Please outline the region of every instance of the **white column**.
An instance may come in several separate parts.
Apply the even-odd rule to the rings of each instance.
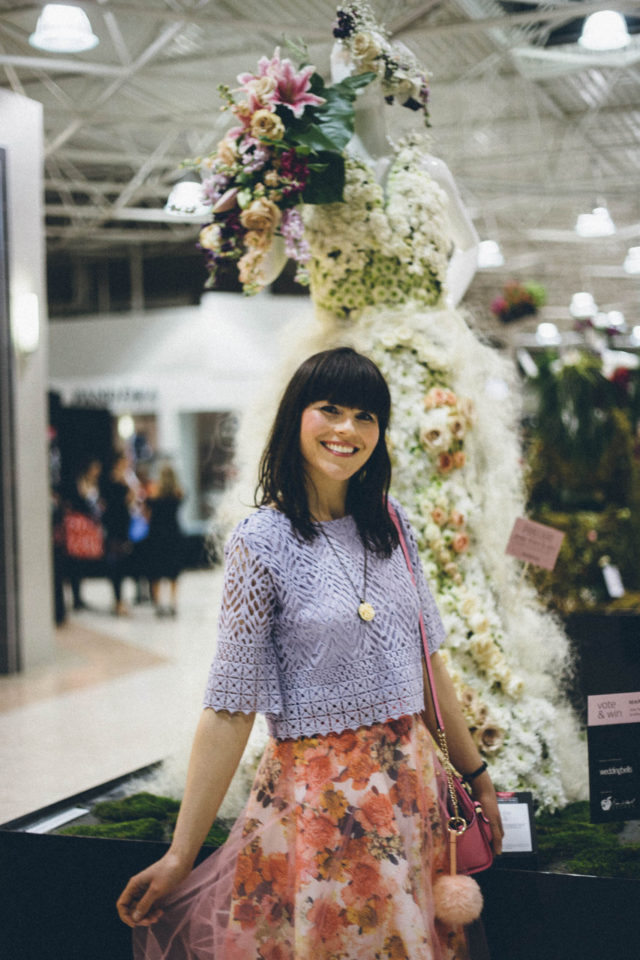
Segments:
[[[26,669],[51,657],[53,652],[52,582],[46,388],[48,371],[46,291],[44,281],[43,158],[42,108],[39,103],[0,89],[0,143],[7,151],[7,201],[10,311],[12,332],[16,345],[14,399],[15,457],[18,538],[16,562],[18,585],[22,668]],[[17,346],[25,318],[35,309],[39,315],[39,342],[31,352],[21,352]]]

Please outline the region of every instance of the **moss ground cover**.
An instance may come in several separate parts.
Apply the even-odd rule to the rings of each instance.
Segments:
[[[143,840],[170,840],[173,832],[180,804],[172,798],[141,792],[125,798],[98,802],[92,807],[91,812],[86,821],[62,828],[55,832],[62,835]],[[205,844],[216,847],[223,844],[229,832],[229,824],[222,820],[216,820],[206,838]]]

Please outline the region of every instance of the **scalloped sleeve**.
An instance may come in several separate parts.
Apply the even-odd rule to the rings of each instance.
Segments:
[[[412,564],[422,611],[429,652],[432,653],[436,652],[446,639],[445,628],[435,600],[426,580],[419,553],[415,536],[404,509],[394,498],[393,502],[402,526]]]
[[[272,638],[273,617],[276,604],[276,595],[272,575],[244,538],[241,530],[237,529],[232,535],[225,549],[225,573],[222,602],[218,625],[218,641],[215,655],[211,666],[203,705],[214,709],[248,713],[257,712],[276,716],[282,714],[282,701],[277,658]]]

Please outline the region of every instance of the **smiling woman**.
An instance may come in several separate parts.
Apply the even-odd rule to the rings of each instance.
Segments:
[[[423,656],[429,655],[447,728],[450,754],[458,770],[474,771],[471,789],[492,822],[495,851],[501,848],[501,824],[493,785],[470,734],[437,651],[445,632],[420,566],[416,544],[404,510],[387,496],[391,473],[385,438],[390,412],[389,390],[374,362],[346,347],[313,355],[299,367],[284,392],[263,458],[256,498],[259,509],[235,528],[225,550],[226,569],[216,654],[212,664],[183,800],[171,846],[165,857],[130,880],[118,903],[121,919],[135,929],[136,960],[257,960],[264,957],[303,960],[332,955],[367,960],[374,956],[410,960],[465,960],[467,953],[463,926],[434,916],[433,886],[447,870],[447,847],[441,809],[447,783],[426,724],[433,724],[423,683]],[[248,802],[224,846],[189,875],[195,856],[216,814],[248,738],[256,710],[266,714],[270,735]],[[410,578],[390,509],[396,510],[417,580]],[[419,623],[420,611],[427,627],[424,654]]]

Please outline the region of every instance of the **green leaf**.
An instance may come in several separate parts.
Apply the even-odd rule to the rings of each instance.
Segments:
[[[336,140],[325,131],[325,124],[321,127],[313,125],[310,126],[307,131],[296,134],[295,138],[298,143],[309,148],[318,153],[324,151],[339,152],[342,145],[336,142]]]
[[[314,174],[309,180],[302,195],[303,202],[310,204],[323,204],[343,201],[345,178],[344,160],[341,154],[332,153],[322,155],[324,170],[320,173]]]

